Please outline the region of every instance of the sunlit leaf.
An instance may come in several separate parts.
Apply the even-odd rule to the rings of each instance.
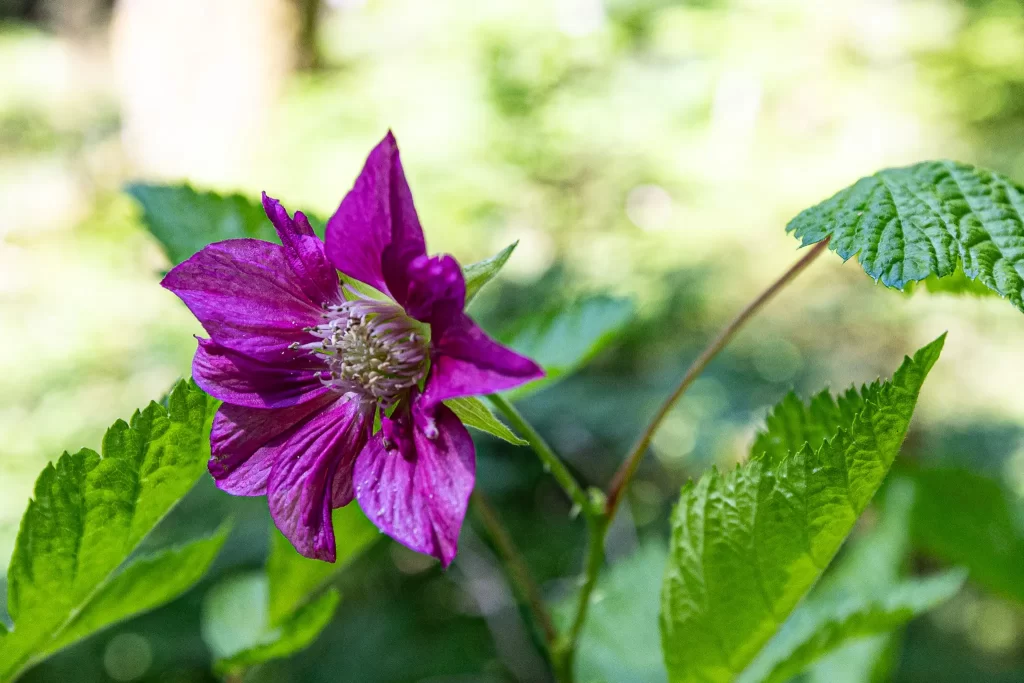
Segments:
[[[486,404],[474,397],[451,399],[444,402],[466,426],[472,427],[515,445],[527,445],[529,442],[519,437],[505,425],[497,419]]]
[[[466,287],[466,300],[467,304],[474,298],[481,288],[493,279],[503,267],[519,243],[516,241],[503,249],[492,257],[463,267]]]
[[[723,475],[715,470],[685,487],[672,518],[673,533],[662,595],[661,634],[670,681],[730,681],[750,663],[825,569],[883,481],[905,437],[921,385],[939,355],[945,338],[940,338],[904,361],[892,380],[849,391],[830,405],[820,396],[803,408],[803,417],[794,417],[799,407],[790,400],[777,407],[766,436],[758,439],[757,444],[791,444],[795,447],[783,458],[781,448],[764,450],[747,463]],[[831,435],[823,439],[816,418],[836,421]],[[773,424],[797,425],[775,436]]]
[[[1008,299],[1018,309],[1024,311],[1024,209],[1024,188],[998,173],[952,161],[929,161],[902,168],[887,169],[862,179],[823,202],[799,214],[786,228],[806,245],[832,237],[829,247],[843,258],[857,257],[866,273],[887,286],[902,289],[913,281],[954,276],[957,271]],[[943,291],[971,291],[956,283]],[[936,281],[929,288],[940,286]]]
[[[162,565],[170,572],[185,554],[196,553],[195,562],[209,559],[214,545],[191,546],[161,555],[169,564],[161,565],[154,558],[140,560],[118,573],[118,569],[162,517],[186,494],[205,470],[209,454],[209,431],[217,402],[190,383],[181,382],[167,398],[167,407],[154,403],[132,417],[130,424],[118,420],[107,432],[102,442],[102,455],[87,449],[63,456],[41,473],[22,521],[8,573],[8,611],[14,621],[14,629],[0,640],[0,680],[8,680],[49,651],[87,634],[91,625],[97,628],[168,600],[190,585],[165,574],[168,590],[154,596],[153,604],[141,599],[136,607],[109,603],[122,591],[128,596],[143,585],[154,583]]]

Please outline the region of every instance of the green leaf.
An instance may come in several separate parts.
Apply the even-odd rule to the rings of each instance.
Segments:
[[[373,524],[366,519],[355,503],[334,510],[333,517],[336,545],[336,560],[334,564],[307,558],[299,554],[277,529],[272,529],[271,549],[266,568],[269,582],[269,623],[276,626],[289,618],[339,572],[381,535]]]
[[[767,435],[757,438],[758,449],[772,444],[743,466],[723,475],[715,470],[685,487],[673,515],[670,557],[663,585],[661,627],[663,650],[671,681],[730,681],[749,664],[825,569],[885,477],[905,437],[923,380],[939,356],[945,337],[941,337],[905,360],[890,382],[878,382],[828,402],[820,395],[805,407],[786,400],[774,411]],[[832,434],[819,442],[818,419],[837,420]],[[793,448],[783,457],[782,445]]]
[[[919,494],[914,509],[912,529],[915,543],[945,561],[966,566],[970,571],[973,580],[1007,597],[1024,603],[1024,501],[992,479],[966,469],[948,468],[928,468],[909,473],[917,486]]]
[[[518,244],[517,240],[503,249],[492,257],[466,266],[463,269],[466,287],[466,304],[470,302],[482,288],[496,276],[511,256]]]
[[[451,399],[444,402],[464,424],[516,445],[527,445],[529,442],[519,437],[495,417],[488,406],[476,397],[467,397],[465,398]]]
[[[786,228],[806,245],[831,237],[830,248],[846,260],[856,255],[866,273],[886,286],[901,289],[911,282],[954,275],[959,267],[966,278],[977,280],[1024,312],[1024,199],[1024,189],[1002,174],[952,161],[929,161],[906,167],[883,170],[860,181],[795,217]]]
[[[211,192],[200,192],[187,185],[167,186],[161,185],[131,184],[125,190],[143,206],[143,223],[160,243],[172,263],[177,264],[187,259],[210,243],[235,238],[256,238],[269,241],[278,241],[275,229],[267,217],[261,205],[237,194],[221,195]]]
[[[102,443],[102,455],[87,449],[72,455],[66,453],[54,464],[48,465],[37,480],[34,493],[22,521],[8,573],[8,611],[14,621],[14,629],[0,640],[0,680],[8,680],[60,643],[65,643],[62,633],[73,625],[74,616],[87,613],[93,600],[103,597],[108,586],[125,588],[133,578],[119,579],[118,568],[149,532],[189,490],[205,469],[209,454],[209,431],[217,403],[192,384],[180,382],[168,397],[166,408],[154,402],[133,416],[130,425],[120,420],[107,431]],[[136,579],[146,573],[146,569],[128,569]]]
[[[905,581],[875,596],[867,597],[835,594],[802,604],[792,615],[776,636],[744,673],[736,679],[738,683],[783,683],[802,671],[817,658],[853,640],[888,632],[948,599],[960,589],[966,577],[966,571],[953,570],[931,578]]]
[[[217,584],[204,599],[201,628],[204,639],[215,656],[214,669],[220,675],[236,673],[248,667],[291,655],[309,646],[329,623],[340,601],[340,593],[335,589],[331,589],[301,607],[278,624],[271,624],[267,607],[269,592],[268,578],[264,572],[254,572],[232,577]]]
[[[72,619],[54,642],[47,648],[47,652],[53,652],[112,624],[163,605],[185,592],[203,577],[215,559],[228,535],[231,526],[226,525],[212,536],[135,560],[96,593],[80,612]]]
[[[582,632],[576,659],[577,679],[583,683],[601,681],[607,683],[665,683],[667,677],[658,644],[657,619],[659,604],[658,587],[663,575],[667,553],[660,543],[650,542],[642,546],[636,553],[614,565],[600,576],[593,595],[589,615]],[[576,599],[575,594],[560,604],[556,614],[567,626],[574,613]]]
[[[546,377],[509,392],[510,398],[518,399],[570,375],[582,367],[615,340],[631,321],[634,313],[633,303],[627,299],[596,296],[580,300],[566,307],[551,309],[525,318],[513,329],[500,336],[501,340],[517,351],[531,358],[544,368]]]
[[[330,622],[340,601],[340,594],[337,589],[332,588],[298,610],[269,635],[266,641],[215,662],[214,670],[221,675],[242,670],[248,667],[289,656],[310,646]]]
[[[915,485],[904,477],[889,478],[880,519],[869,532],[853,539],[845,548],[842,555],[810,595],[807,601],[813,601],[836,592],[869,596],[882,594],[900,581],[911,549],[910,523],[915,497]],[[892,633],[858,639],[845,645],[817,660],[807,672],[807,683],[864,683],[892,679],[892,656],[897,640]],[[765,649],[772,648],[774,638]],[[799,606],[791,619],[801,610]]]

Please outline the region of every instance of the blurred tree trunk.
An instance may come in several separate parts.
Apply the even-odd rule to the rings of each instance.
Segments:
[[[101,25],[109,17],[110,3],[106,0],[42,0],[42,13],[45,19],[57,30],[63,33],[74,35],[82,35]]]
[[[297,52],[298,65],[299,69],[318,69],[322,64],[318,38],[320,17],[322,6],[322,0],[297,0],[299,16],[299,24]]]

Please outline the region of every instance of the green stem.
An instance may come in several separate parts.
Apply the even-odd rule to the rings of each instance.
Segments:
[[[577,507],[589,516],[592,511],[589,498],[583,489],[566,467],[562,461],[536,430],[527,422],[513,405],[501,395],[492,394],[487,397],[495,407],[528,442],[541,461],[545,470],[551,473],[556,480]]]
[[[553,656],[553,665],[559,683],[572,683],[575,679],[574,663],[580,637],[587,618],[592,597],[604,560],[605,541],[610,521],[604,513],[587,517],[589,535],[586,561],[583,576],[583,580],[577,602],[575,614],[568,633]],[[595,496],[595,501],[603,496]]]
[[[492,542],[502,557],[510,581],[519,594],[521,600],[528,606],[536,624],[542,630],[548,652],[553,652],[558,636],[553,620],[543,600],[541,590],[530,572],[525,560],[495,510],[484,495],[478,489],[472,493],[471,500],[475,514],[485,528]]]
[[[623,495],[636,471],[655,433],[671,409],[711,361],[727,344],[733,337],[761,308],[817,258],[830,242],[827,238],[817,244],[778,279],[742,310],[699,356],[688,369],[676,388],[663,403],[637,441],[613,478],[608,488],[606,512],[610,520],[615,515]]]

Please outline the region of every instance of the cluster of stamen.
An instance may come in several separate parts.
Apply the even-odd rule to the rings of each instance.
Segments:
[[[323,356],[328,369],[319,373],[321,382],[340,393],[364,398],[371,397],[386,406],[398,400],[404,392],[417,384],[424,376],[427,366],[429,340],[424,326],[409,317],[399,305],[393,302],[370,299],[346,287],[346,292],[352,299],[336,305],[325,305],[322,324],[305,330],[321,341],[301,346]]]

